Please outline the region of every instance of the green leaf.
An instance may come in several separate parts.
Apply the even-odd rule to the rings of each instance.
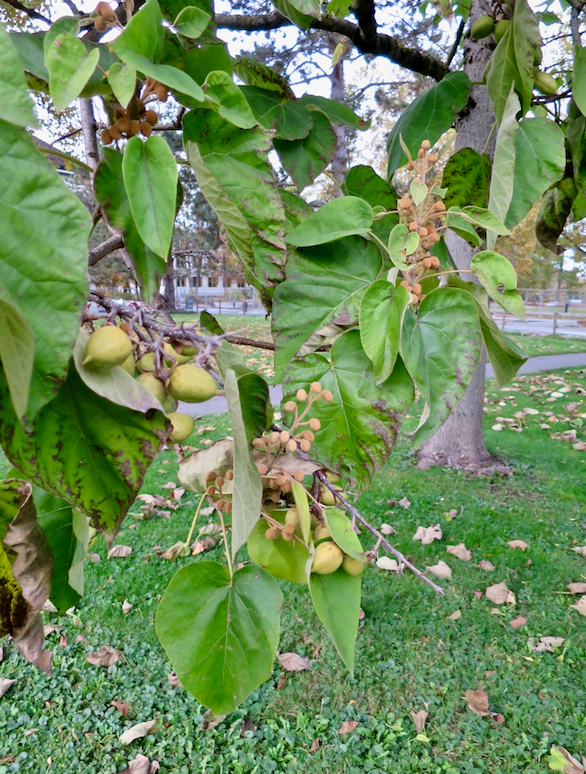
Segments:
[[[388,137],[387,148],[389,158],[387,178],[391,180],[396,170],[407,163],[407,158],[401,146],[400,138],[401,136],[412,157],[416,157],[422,141],[427,140],[433,145],[452,125],[456,116],[466,105],[471,87],[469,77],[463,72],[450,73],[426,92],[415,99],[402,113]]]
[[[145,143],[137,137],[130,138],[126,146],[122,163],[123,178],[135,224],[140,235],[148,247],[161,257],[166,259],[170,250],[174,224],[178,177],[176,161],[169,146],[161,136],[151,136]]]
[[[497,216],[487,209],[482,207],[477,207],[473,205],[468,205],[462,209],[460,213],[462,217],[476,227],[492,231],[495,235],[509,235],[510,231]]]
[[[263,490],[262,483],[257,469],[252,459],[243,415],[237,376],[233,368],[227,368],[224,379],[224,392],[228,406],[234,440],[234,492],[233,499],[231,551],[234,558],[241,546],[245,544],[253,528],[260,516]]]
[[[382,206],[388,211],[397,209],[397,195],[393,188],[369,166],[363,165],[359,165],[351,168],[348,173],[344,185],[345,193],[350,196],[357,196],[362,198],[372,206]]]
[[[520,80],[516,82],[515,87],[521,96],[523,113],[529,109],[531,102],[536,64],[536,56],[541,53],[542,40],[539,31],[539,24],[538,19],[526,0],[515,0],[513,19],[510,28],[512,32],[516,66]]]
[[[421,303],[417,315],[409,308],[405,314],[401,340],[401,350],[407,369],[429,408],[429,414],[424,413],[422,422],[413,436],[413,445],[419,445],[432,436],[445,421],[463,394],[478,364],[482,343],[478,314],[474,299],[468,293],[455,288],[443,287],[430,292]]]
[[[279,379],[285,366],[295,357],[306,342],[317,346],[322,343],[321,332],[325,335],[341,326],[355,325],[358,320],[361,298],[367,287],[378,278],[383,269],[380,251],[376,245],[359,237],[354,237],[318,248],[305,249],[302,254],[291,256],[287,266],[287,279],[276,287],[273,303],[272,330],[276,346],[275,359],[275,380]]]
[[[386,280],[380,280],[373,283],[364,293],[360,306],[360,335],[363,348],[373,365],[375,381],[379,385],[389,377],[393,370],[399,350],[401,329],[403,317],[408,301],[407,290],[402,285],[396,288]]]
[[[134,54],[154,62],[159,61],[163,48],[164,35],[162,24],[163,20],[158,0],[148,0],[136,13],[134,13],[121,34],[113,41],[108,44],[113,52],[124,61],[130,62],[127,56]]]
[[[305,388],[313,381],[319,381],[322,388],[332,391],[333,399],[329,404],[319,400],[312,406],[312,415],[321,421],[321,428],[315,435],[312,452],[321,462],[338,470],[346,477],[355,480],[358,491],[363,490],[370,482],[374,473],[382,468],[388,459],[393,448],[404,416],[413,400],[413,385],[399,357],[391,376],[382,384],[376,385],[372,364],[362,349],[359,331],[352,330],[337,338],[332,347],[329,359],[321,354],[305,355],[302,361],[293,361],[285,371],[283,379],[284,401],[293,399],[298,389]]]
[[[410,232],[406,224],[400,223],[393,227],[389,234],[388,243],[388,248],[391,260],[395,266],[401,269],[406,269],[405,257],[414,253],[419,246],[420,240],[419,235],[415,232]]]
[[[155,621],[156,633],[182,685],[216,715],[226,714],[232,711],[256,688],[269,678],[279,639],[282,596],[278,584],[267,572],[250,565],[237,571],[232,580],[226,567],[214,562],[202,561],[184,567],[177,572],[167,588],[158,608]]]
[[[358,630],[361,593],[361,581],[360,577],[351,576],[340,568],[333,573],[325,575],[311,574],[309,584],[312,601],[317,614],[334,643],[343,662],[352,675],[354,671],[355,657],[355,641]]]
[[[483,241],[478,235],[474,227],[458,213],[460,212],[453,208],[447,212],[446,219],[446,225],[457,235],[478,247],[482,246]]]
[[[290,0],[290,4],[298,11],[303,14],[312,16],[317,18],[320,14],[320,0]]]
[[[154,64],[148,59],[131,51],[124,51],[119,55],[123,61],[145,75],[163,84],[177,94],[180,95],[184,94],[198,102],[203,102],[206,97],[201,87],[186,73],[176,67],[165,64]]]
[[[487,154],[480,154],[472,148],[464,147],[454,153],[449,158],[443,173],[442,184],[447,190],[444,202],[447,208],[455,206],[462,208],[470,204],[482,207],[487,206],[489,184],[491,176],[491,161]]]
[[[581,48],[574,48],[574,66],[572,80],[572,96],[582,114],[586,116],[586,51]]]
[[[294,583],[306,585],[307,581],[305,569],[309,556],[307,548],[298,540],[285,541],[281,536],[275,540],[265,538],[265,532],[268,527],[267,521],[262,517],[254,527],[248,539],[247,548],[251,560],[268,571],[274,577]],[[271,511],[271,517],[284,524],[285,515],[276,511]]]
[[[38,487],[32,487],[37,514],[37,522],[47,537],[53,555],[54,569],[51,585],[50,599],[61,614],[78,603],[83,595],[84,587],[84,562],[89,540],[89,524],[87,518],[76,509],[72,508],[64,499],[51,495]]]
[[[323,172],[333,157],[336,147],[337,140],[336,135],[328,119],[318,111],[313,116],[313,126],[303,139],[290,141],[275,139],[273,143],[284,169],[292,178],[299,191],[311,184],[317,176]]]
[[[288,232],[290,231],[301,223],[303,219],[313,213],[314,209],[300,197],[284,189],[279,189],[279,193],[284,209],[287,221]]]
[[[204,89],[207,99],[212,101],[213,106],[223,118],[238,127],[244,129],[249,129],[257,125],[257,121],[254,116],[252,111],[241,90],[233,81],[232,76],[221,70],[209,72],[204,85]]]
[[[357,534],[352,528],[352,523],[344,513],[339,509],[335,507],[327,507],[323,509],[325,521],[331,534],[333,540],[342,550],[346,554],[360,561],[365,561],[363,553],[363,549]]]
[[[0,442],[9,460],[25,477],[52,494],[65,499],[91,518],[96,528],[113,536],[135,499],[147,469],[167,437],[167,421],[161,412],[145,414],[113,403],[99,396],[86,386],[71,361],[66,381],[60,388],[55,398],[37,413],[31,434],[25,433],[12,409],[3,372],[0,372]]]
[[[519,125],[516,118],[520,105],[517,95],[511,85],[508,98],[503,109],[502,119],[497,136],[488,207],[501,221],[505,220],[512,199],[514,183],[516,144],[515,140]],[[487,246],[493,249],[496,239],[495,233],[488,233],[487,238]]]
[[[232,348],[229,367],[233,369],[236,374],[242,415],[248,444],[250,445],[253,439],[260,436],[269,427],[272,420],[273,411],[267,382],[259,373],[239,364],[234,363],[233,353],[240,354],[237,348]],[[216,359],[221,362],[223,352],[220,347]],[[227,369],[222,369],[223,374]]]
[[[13,408],[20,421],[27,410],[30,384],[33,371],[35,343],[33,334],[26,320],[15,305],[0,297],[0,362],[5,372]]]
[[[64,16],[55,21],[44,35],[42,40],[44,57],[46,58],[51,47],[56,38],[60,35],[69,33],[76,37],[80,34],[80,20],[71,16]]]
[[[191,39],[195,39],[199,38],[208,26],[213,17],[200,8],[193,6],[187,6],[181,10],[174,22],[174,26],[179,34]]]
[[[291,232],[287,236],[285,241],[289,244],[296,247],[307,247],[327,243],[341,238],[358,234],[365,236],[373,221],[373,211],[371,206],[362,198],[351,196],[344,196],[332,200],[323,205],[307,217]]]
[[[87,294],[87,241],[91,227],[91,217],[84,205],[64,183],[51,165],[37,149],[30,135],[21,129],[2,123],[0,127],[0,290],[2,300],[11,302],[19,311],[30,327],[35,338],[35,355],[27,415],[29,419],[56,394],[60,382],[65,379],[68,361],[77,332],[81,310]]]
[[[216,39],[214,43],[199,46],[190,50],[183,49],[181,53],[185,71],[197,84],[202,84],[209,73],[215,70],[222,70],[232,75],[232,62],[225,43]]]
[[[227,232],[233,249],[245,266],[247,278],[260,290],[265,303],[269,303],[272,287],[283,279],[286,258],[285,233],[285,214],[268,157],[271,146],[270,135],[257,127],[247,130],[240,129],[225,121],[211,110],[198,109],[190,112],[183,120],[185,149],[199,186]]]
[[[350,8],[352,4],[352,0],[329,0],[327,7],[327,11],[328,13],[342,18],[346,16],[350,13]]]
[[[45,59],[47,69],[49,73],[49,86],[55,109],[57,113],[62,112],[81,92],[94,72],[99,59],[99,51],[94,49],[88,53],[82,41],[69,32],[57,36],[48,49]]]
[[[331,123],[339,125],[345,125],[363,131],[369,128],[370,121],[364,120],[348,107],[338,101],[315,95],[306,94],[298,101],[310,111],[318,111],[328,118]]]
[[[22,127],[37,125],[37,121],[33,108],[32,102],[28,94],[26,81],[20,59],[4,26],[0,22],[0,119]]]
[[[522,297],[517,292],[517,276],[514,268],[508,259],[498,253],[489,250],[476,253],[471,262],[470,269],[478,278],[490,297],[494,299],[498,304],[515,316],[521,319],[526,319]],[[503,293],[497,289],[501,284],[504,288]]]
[[[258,87],[263,90],[274,92],[290,100],[294,99],[295,96],[286,78],[274,70],[259,62],[251,58],[240,55],[234,58],[233,63],[234,73],[248,86]]]
[[[135,92],[137,73],[135,68],[123,62],[114,62],[111,66],[108,72],[108,81],[112,88],[114,95],[122,107],[126,108]]]
[[[535,229],[536,237],[542,246],[552,251],[555,255],[559,255],[563,252],[564,248],[556,243],[564,228],[571,210],[574,199],[568,196],[558,187],[553,187],[546,192],[538,216]]]
[[[509,228],[519,223],[527,214],[533,205],[549,187],[560,180],[564,174],[566,163],[566,157],[563,130],[554,122],[544,118],[527,118],[520,122],[515,139],[515,154],[514,183],[510,205],[506,217],[505,223]]]
[[[138,231],[131,211],[130,204],[124,183],[122,171],[123,155],[111,148],[103,148],[102,158],[94,174],[94,192],[106,216],[108,224],[123,236],[125,247],[131,258],[138,277],[143,298],[150,302],[160,287],[160,279],[166,270],[166,260],[157,255],[145,244]]]
[[[254,86],[243,86],[242,92],[259,123],[266,128],[274,131],[276,138],[290,141],[305,138],[313,126],[313,119],[309,111],[297,100],[291,99],[276,92]]]
[[[295,25],[301,29],[309,29],[310,26],[313,20],[313,15],[308,15],[300,12],[293,0],[272,0],[272,3],[278,11]]]
[[[291,477],[291,485],[295,503],[299,516],[303,540],[308,545],[310,541],[311,531],[311,516],[309,508],[309,503],[307,493],[302,484]]]

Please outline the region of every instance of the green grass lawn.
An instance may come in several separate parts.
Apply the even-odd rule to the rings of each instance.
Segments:
[[[0,773],[108,774],[123,771],[139,752],[161,763],[161,774],[251,774],[297,772],[312,774],[413,773],[440,774],[545,774],[550,745],[564,746],[576,757],[586,753],[586,619],[569,607],[577,598],[567,594],[566,583],[586,580],[586,561],[571,549],[586,544],[586,453],[574,449],[561,433],[576,430],[576,440],[586,440],[586,371],[522,377],[499,392],[489,385],[486,418],[486,444],[512,467],[509,476],[476,477],[450,470],[417,471],[402,438],[392,461],[357,503],[377,526],[387,521],[398,531],[393,542],[422,568],[444,559],[453,570],[452,580],[437,581],[447,590],[443,598],[408,573],[401,577],[370,567],[364,575],[362,607],[365,613],[357,641],[357,665],[354,677],[347,674],[311,608],[306,588],[283,583],[284,599],[281,648],[311,658],[312,670],[285,675],[277,661],[269,681],[213,730],[202,730],[204,709],[182,689],[173,689],[166,680],[171,668],[154,635],[153,617],[160,595],[178,566],[203,557],[167,561],[154,553],[186,537],[196,497],[186,492],[179,510],[144,521],[128,516],[116,541],[134,549],[129,558],[107,560],[104,540],[98,536],[90,549],[102,556],[99,564],[87,563],[85,597],[72,615],[44,617],[63,628],[47,637],[54,652],[52,678],[25,663],[5,639],[0,677],[18,680],[0,701]],[[154,462],[142,490],[148,494],[166,494],[163,484],[176,481],[176,454],[167,450]],[[190,442],[197,447],[228,432],[226,415],[201,418]],[[463,697],[466,689],[487,691],[493,711],[505,717],[503,723],[471,713]],[[158,732],[123,747],[118,736],[133,723],[158,718]],[[88,665],[85,655],[107,644],[124,651],[124,658],[109,668]],[[498,607],[482,596],[487,586],[504,581],[514,593],[517,604]],[[444,539],[424,547],[411,540],[417,527],[440,523]],[[564,646],[553,653],[534,653],[526,641],[544,636],[565,637]],[[411,711],[428,710],[425,739],[417,738]],[[473,559],[466,563],[447,553],[446,546],[464,542]],[[110,704],[114,699],[131,705],[128,719]],[[530,546],[526,552],[511,549],[507,543],[518,538]],[[352,734],[338,732],[346,719],[359,722]],[[494,563],[494,573],[479,569],[482,558]],[[516,631],[509,622],[522,615],[527,623]],[[515,416],[520,433],[501,421]],[[125,598],[134,606],[126,616],[121,611]],[[405,496],[411,503],[407,509],[395,504]],[[222,558],[216,547],[205,558]],[[524,407],[541,412],[521,416]],[[457,621],[447,618],[457,610],[462,614]],[[408,429],[416,427],[415,408]]]
[[[541,355],[573,353],[574,352],[586,352],[586,338],[570,338],[557,335],[543,336],[539,336],[528,334],[506,332],[508,337],[515,341],[530,357]]]

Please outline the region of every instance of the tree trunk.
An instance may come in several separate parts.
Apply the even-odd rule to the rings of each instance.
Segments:
[[[331,162],[331,169],[333,177],[340,183],[344,181],[346,176],[348,167],[347,163],[348,159],[348,155],[346,129],[344,125],[331,124],[337,139],[336,150]],[[342,104],[344,103],[345,93],[344,70],[344,64],[343,59],[335,65],[330,76],[331,84],[330,98]],[[342,191],[336,188],[335,196],[341,196]]]
[[[479,365],[465,393],[448,419],[433,437],[422,446],[417,455],[419,468],[425,468],[438,465],[474,470],[499,465],[498,461],[487,452],[483,436],[483,408],[484,402],[486,353],[483,352]],[[467,146],[482,154],[487,143],[495,118],[486,87],[473,85],[467,106],[457,120],[456,151]],[[480,83],[485,68],[494,47],[492,36],[475,42],[468,37],[464,41],[464,69],[472,82]],[[456,266],[460,269],[468,269],[475,250],[464,240],[450,232],[446,240]],[[471,22],[483,15],[494,13],[493,4],[484,0],[472,0]],[[493,158],[496,135],[495,129],[487,152]],[[464,280],[474,279],[472,275],[462,274]]]

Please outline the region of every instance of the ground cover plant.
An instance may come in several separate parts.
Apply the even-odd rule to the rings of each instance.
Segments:
[[[304,671],[286,672],[278,658],[268,681],[220,724],[206,729],[205,709],[183,689],[168,684],[171,667],[155,637],[153,623],[157,600],[178,567],[195,560],[191,557],[166,559],[160,555],[188,533],[194,507],[193,493],[185,492],[176,511],[160,505],[148,518],[148,503],[137,500],[116,541],[133,549],[129,557],[108,559],[103,537],[96,536],[89,550],[102,560],[88,565],[86,595],[68,617],[44,613],[44,624],[61,627],[47,636],[55,652],[53,678],[24,663],[12,646],[5,645],[0,678],[15,680],[0,702],[0,772],[46,770],[60,772],[121,772],[138,754],[160,762],[162,772],[408,771],[423,772],[547,772],[552,745],[564,747],[578,759],[584,748],[586,713],[584,619],[574,607],[581,594],[570,594],[566,584],[586,582],[584,558],[572,549],[586,544],[584,474],[586,455],[560,436],[573,428],[586,441],[579,414],[586,412],[585,370],[523,376],[501,391],[489,383],[485,419],[488,446],[510,467],[510,476],[475,476],[447,469],[417,470],[405,439],[398,445],[396,462],[379,473],[370,489],[357,503],[378,527],[392,525],[397,546],[423,567],[446,562],[453,576],[439,580],[448,593],[440,598],[407,572],[404,576],[372,566],[364,575],[363,617],[356,644],[360,668],[352,679],[340,669],[335,649],[314,615],[307,616],[308,591],[282,582],[284,605],[281,653],[296,653]],[[142,493],[174,498],[168,482],[177,483],[177,454],[171,449],[158,455],[145,480]],[[231,431],[227,414],[199,418],[189,444],[202,449]],[[480,689],[488,693],[491,712],[502,714],[504,721],[478,716],[467,707],[465,691]],[[90,666],[85,659],[106,645],[124,653],[113,666]],[[488,587],[504,581],[515,596],[515,604],[496,605],[484,596]],[[119,736],[135,724],[155,720],[156,732],[124,746]],[[439,524],[444,537],[425,546],[412,538],[418,527]],[[543,636],[565,638],[552,651],[534,651]],[[468,562],[446,551],[446,546],[463,543],[472,554]],[[412,713],[430,713],[419,738]],[[500,415],[513,421],[499,430],[491,429]],[[217,544],[194,561],[221,555]],[[511,548],[508,541],[525,541],[527,549]],[[480,560],[491,562],[494,571],[481,570]],[[524,423],[514,416],[526,410]]]

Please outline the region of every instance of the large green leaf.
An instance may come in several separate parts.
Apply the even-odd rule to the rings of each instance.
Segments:
[[[364,199],[373,207],[382,207],[391,213],[375,220],[372,226],[372,230],[377,237],[386,244],[392,228],[398,224],[397,203],[397,195],[393,188],[369,166],[359,165],[350,169],[344,184],[344,189],[347,194],[353,196],[358,196]]]
[[[135,68],[123,62],[114,62],[111,66],[108,72],[108,81],[116,98],[121,106],[126,109],[131,99],[135,92],[137,84],[137,73]]]
[[[80,513],[77,508],[73,508],[63,499],[49,494],[38,487],[33,487],[34,500],[37,513],[37,522],[47,537],[53,555],[54,569],[51,585],[50,599],[61,614],[78,603],[84,592],[84,562],[89,540],[89,523],[87,517]]]
[[[215,42],[187,50],[183,49],[181,52],[185,71],[196,83],[202,84],[209,73],[213,71],[222,70],[232,75],[232,62],[225,43],[216,39]]]
[[[319,111],[328,118],[331,123],[341,125],[346,125],[364,131],[370,126],[370,122],[361,118],[352,110],[341,102],[320,96],[307,94],[302,96],[299,102],[303,105],[310,111]]]
[[[131,258],[139,280],[143,298],[150,301],[159,288],[160,280],[166,268],[166,261],[151,250],[142,239],[135,224],[122,174],[122,154],[111,148],[103,148],[102,158],[94,174],[94,191],[110,226],[117,230],[123,237],[125,246]]]
[[[42,32],[33,33],[27,32],[12,32],[10,36],[11,41],[17,52],[24,70],[47,84],[49,80],[49,75],[44,63],[44,42],[46,33]]]
[[[429,411],[424,411],[421,423],[413,437],[413,444],[419,445],[432,436],[445,421],[463,394],[478,364],[482,345],[482,341],[476,303],[468,293],[452,287],[443,287],[430,292],[421,303],[417,315],[409,308],[404,316],[401,344],[401,351],[408,370],[425,401]]]
[[[23,127],[36,125],[37,121],[34,113],[33,106],[27,91],[27,86],[20,59],[4,26],[0,22],[0,119]]]
[[[0,363],[4,369],[14,410],[20,421],[26,411],[28,403],[30,383],[33,371],[35,342],[33,334],[26,320],[15,305],[0,297]]]
[[[313,125],[305,138],[292,141],[274,139],[274,145],[284,169],[288,172],[299,191],[311,184],[317,176],[323,172],[333,157],[336,148],[337,138],[329,120],[321,113],[316,111],[313,116]]]
[[[372,364],[361,347],[359,331],[355,330],[344,333],[333,343],[329,358],[319,354],[306,355],[302,360],[293,362],[285,371],[283,379],[284,401],[293,399],[298,389],[307,387],[312,381],[319,381],[323,389],[331,390],[333,398],[331,402],[316,401],[313,405],[311,414],[321,422],[321,428],[315,435],[312,451],[316,458],[356,481],[357,489],[362,490],[369,484],[375,472],[384,466],[394,446],[404,416],[413,400],[413,385],[399,357],[389,378],[380,385],[376,385]]]
[[[248,444],[255,438],[261,435],[270,425],[273,413],[268,384],[262,375],[235,361],[236,356],[241,357],[239,350],[229,344],[230,350],[225,346],[228,342],[223,342],[216,355],[216,359],[224,376],[229,367],[235,372],[238,387],[240,407]]]
[[[418,97],[404,110],[394,126],[387,140],[388,162],[388,179],[391,180],[396,170],[408,162],[401,145],[400,136],[406,145],[412,157],[416,158],[423,139],[433,144],[451,127],[457,114],[463,109],[467,102],[471,87],[470,80],[464,72],[448,73],[443,80],[433,86],[426,92]]]
[[[303,345],[315,338],[315,346],[321,343],[320,331],[326,334],[328,326],[335,331],[337,326],[355,325],[358,321],[360,302],[365,289],[378,278],[382,270],[382,259],[380,251],[376,245],[359,237],[352,237],[322,246],[303,250],[302,254],[291,256],[287,266],[287,279],[277,287],[274,297],[272,329],[276,346],[275,361],[275,379],[279,379],[285,366],[297,355]]]
[[[236,373],[232,368],[227,368],[224,379],[224,392],[228,406],[234,440],[234,490],[233,501],[231,551],[234,558],[241,545],[245,544],[260,516],[263,488],[259,473],[251,457],[249,441],[240,398],[239,382]]]
[[[306,108],[297,100],[292,99],[277,92],[254,86],[243,86],[242,91],[257,120],[266,128],[274,131],[276,138],[286,140],[295,140],[305,138],[313,126],[313,118]]]
[[[264,536],[269,524],[264,519],[260,519],[255,526],[250,534],[247,544],[248,553],[253,562],[264,568],[273,576],[293,583],[306,584],[307,580],[305,569],[309,556],[309,552],[302,543],[295,539],[286,542],[282,537],[276,539],[268,539]],[[284,514],[280,514],[273,511],[270,516],[281,523],[284,523]]]
[[[174,25],[178,33],[191,39],[195,39],[199,38],[208,26],[212,18],[211,14],[196,6],[187,6],[183,8],[174,21]]]
[[[292,231],[286,237],[287,244],[297,247],[309,247],[323,244],[349,236],[358,234],[366,237],[374,217],[372,207],[363,198],[352,196],[343,196],[332,200],[320,207],[306,218]]]
[[[176,161],[169,146],[161,136],[151,136],[145,143],[137,137],[132,137],[127,143],[122,162],[123,179],[134,221],[140,235],[148,247],[162,258],[166,259],[170,250],[175,218],[178,174]]]
[[[300,12],[293,1],[294,0],[272,0],[272,3],[279,12],[290,20],[290,21],[301,29],[308,29],[313,21],[313,15],[304,14]]]
[[[135,54],[153,62],[158,62],[163,50],[163,36],[162,15],[158,0],[148,0],[137,13],[133,14],[123,31],[116,39],[109,44],[111,49],[124,61],[129,61],[125,58],[129,54]]]
[[[21,129],[0,122],[0,294],[3,299],[12,303],[26,320],[35,337],[35,357],[27,412],[29,417],[54,396],[67,371],[67,364],[77,332],[81,310],[87,294],[86,266],[87,262],[87,241],[91,227],[91,218],[85,207],[63,182],[44,156],[37,150],[31,136]]]
[[[515,153],[514,182],[511,201],[506,217],[505,225],[512,227],[521,221],[547,189],[563,177],[566,164],[566,157],[563,131],[555,122],[544,118],[527,118],[520,122],[515,139]]]
[[[324,518],[333,539],[336,544],[342,549],[344,553],[358,560],[364,561],[363,550],[359,537],[352,527],[352,523],[344,513],[339,509],[335,507],[328,507],[323,509]]]
[[[234,72],[247,86],[256,87],[263,91],[275,92],[289,100],[294,99],[295,96],[286,78],[274,70],[259,62],[249,57],[239,55],[234,58],[233,63]]]
[[[158,608],[155,621],[156,632],[182,685],[216,715],[230,713],[256,688],[269,678],[279,639],[282,596],[278,584],[269,573],[251,565],[239,569],[231,580],[227,568],[215,562],[202,561],[184,567],[177,572],[167,588]]]
[[[377,280],[365,292],[362,298],[359,315],[361,341],[365,352],[372,362],[375,380],[377,384],[385,381],[392,373],[399,351],[402,321],[408,301],[407,290],[402,286],[396,287],[386,280]]]
[[[204,84],[206,98],[212,102],[212,106],[216,109],[221,117],[238,127],[244,129],[255,127],[258,123],[247,101],[240,88],[235,84],[231,75],[222,70],[216,70],[209,73]]]
[[[205,98],[203,89],[186,73],[176,67],[165,64],[155,64],[145,57],[137,54],[132,51],[124,51],[120,55],[124,62],[141,72],[146,76],[151,78],[163,84],[179,95],[183,94],[198,102],[203,102]]]
[[[491,174],[491,161],[487,154],[480,154],[471,148],[465,146],[450,156],[443,173],[442,187],[448,189],[444,201],[447,208],[454,206],[462,208],[467,205],[475,205],[481,207],[486,207],[488,200],[488,193]]]
[[[49,88],[56,112],[61,112],[80,94],[94,72],[100,57],[99,50],[95,48],[88,53],[82,41],[71,33],[66,33],[57,36],[48,49],[45,59],[46,66],[49,74]]]
[[[28,479],[52,494],[63,498],[89,516],[97,528],[113,536],[134,500],[149,466],[167,437],[167,421],[161,412],[151,410],[146,414],[115,404],[96,394],[85,385],[71,360],[66,382],[60,387],[56,397],[37,413],[30,436],[21,426],[10,404],[4,373],[0,371],[0,442],[9,460]]]
[[[271,146],[270,135],[257,127],[250,129],[240,129],[224,120],[212,110],[198,109],[190,112],[184,119],[184,140],[188,158],[203,193],[215,211],[227,232],[234,250],[245,266],[249,280],[260,289],[265,301],[270,301],[271,288],[283,279],[286,258],[285,233],[285,215],[268,157]]]
[[[470,269],[478,278],[490,297],[512,314],[521,319],[525,319],[523,300],[517,291],[517,276],[514,268],[508,259],[496,252],[487,250],[477,253],[471,261]],[[498,289],[501,285],[504,287],[502,292]]]
[[[574,48],[574,66],[572,80],[572,96],[581,113],[586,116],[586,50],[582,48]]]
[[[354,671],[355,659],[355,643],[359,622],[361,591],[361,581],[360,577],[351,576],[340,568],[333,573],[325,575],[311,574],[309,584],[312,601],[317,614],[335,645],[342,660],[352,675]]]
[[[546,192],[537,218],[535,230],[536,236],[541,245],[558,255],[565,249],[556,243],[561,234],[571,211],[574,198],[568,196],[560,187],[556,186]]]
[[[514,185],[516,142],[515,141],[519,126],[516,116],[520,109],[519,98],[511,85],[508,97],[504,107],[496,142],[492,176],[490,185],[489,208],[501,222],[505,220],[511,201]],[[496,241],[496,234],[488,232],[487,243],[489,250],[493,248]]]
[[[287,221],[287,227],[289,232],[301,223],[303,219],[307,217],[314,211],[312,207],[299,196],[284,189],[279,189],[279,194],[282,201]]]

